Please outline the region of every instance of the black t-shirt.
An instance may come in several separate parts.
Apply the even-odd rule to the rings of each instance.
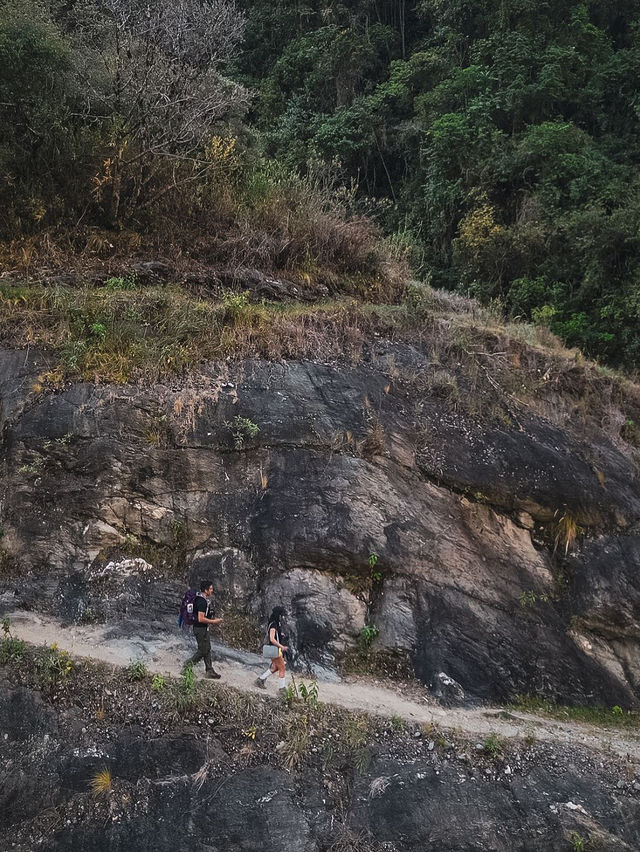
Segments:
[[[198,613],[202,612],[206,618],[211,618],[211,606],[209,600],[200,595],[196,595],[194,606],[194,612],[195,626],[208,627],[208,625],[199,621]]]
[[[279,633],[280,633],[277,623],[271,622],[268,627],[268,634],[269,644],[275,644],[271,640],[271,629],[275,627],[275,638],[278,643],[282,644]]]

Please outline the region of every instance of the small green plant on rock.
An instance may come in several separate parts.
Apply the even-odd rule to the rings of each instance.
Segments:
[[[130,661],[130,662],[126,670],[126,678],[131,682],[136,682],[144,680],[148,674],[147,668],[144,662],[140,661]]]
[[[154,692],[163,692],[166,685],[165,680],[163,676],[159,674],[154,674],[152,681],[152,688]]]
[[[237,416],[231,421],[225,421],[225,425],[231,432],[235,450],[242,450],[246,439],[252,439],[256,437],[260,430],[258,425],[249,419]]]
[[[373,600],[382,590],[383,575],[382,571],[378,566],[379,557],[374,551],[368,555],[366,573],[364,572],[347,577],[347,582],[351,592],[369,608],[371,607]]]
[[[73,668],[73,663],[68,652],[58,649],[57,642],[39,652],[35,660],[36,676],[37,683],[41,689],[52,693],[66,681]]]
[[[368,648],[372,643],[375,638],[379,635],[379,629],[374,625],[365,625],[362,629],[360,635],[360,640],[363,646]]]
[[[184,669],[182,677],[174,687],[172,691],[172,697],[175,708],[178,713],[184,712],[194,706],[197,700],[197,687],[196,676],[192,665],[190,662]]]
[[[169,445],[169,434],[167,426],[167,415],[159,411],[155,411],[148,415],[147,426],[144,433],[145,440],[150,444],[157,447],[163,447]]]
[[[18,472],[22,474],[32,475],[36,475],[40,473],[44,465],[44,460],[41,455],[36,455],[31,462],[22,465],[18,468]]]
[[[377,568],[377,564],[379,560],[379,556],[375,553],[371,553],[368,558],[368,562],[370,577],[373,584],[379,584],[382,580],[382,572]]]
[[[3,637],[0,643],[0,664],[13,664],[21,662],[25,655],[26,647],[23,641],[12,636],[10,629],[10,622],[9,618],[5,616],[2,620],[2,627]]]
[[[525,590],[519,598],[519,602],[522,607],[532,607],[538,602],[548,603],[550,599],[549,595],[546,593],[537,593],[530,589],[529,590]]]
[[[485,740],[483,744],[484,751],[490,758],[495,758],[502,754],[504,745],[502,738],[496,733],[491,733]]]
[[[571,841],[572,847],[573,852],[584,852],[585,848],[585,842],[583,837],[576,831],[572,831],[569,836],[569,840]]]

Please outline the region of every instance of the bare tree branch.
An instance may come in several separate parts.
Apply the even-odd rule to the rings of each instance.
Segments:
[[[118,218],[123,182],[130,181],[133,186],[130,200],[132,205],[143,204],[141,193],[164,160],[189,162],[196,170],[202,161],[199,154],[219,123],[233,111],[243,113],[248,103],[248,93],[242,87],[222,77],[222,68],[236,53],[244,32],[244,17],[232,0],[108,0],[80,0],[75,7],[76,37],[82,44],[81,56],[87,59],[78,70],[85,84],[91,113],[111,116],[113,155],[110,160],[113,217]],[[193,170],[184,179],[193,180]]]

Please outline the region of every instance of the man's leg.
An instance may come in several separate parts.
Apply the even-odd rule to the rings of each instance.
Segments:
[[[206,676],[217,679],[221,676],[213,670],[211,656],[211,645],[209,633],[207,628],[194,627],[193,631],[197,644],[197,652],[188,660],[187,665],[191,664],[194,665],[201,660],[204,660],[206,673]]]
[[[194,665],[204,658],[203,647],[202,639],[201,634],[205,632],[200,628],[193,627],[193,634],[197,644],[197,650],[187,662],[185,665],[189,665],[190,664]]]
[[[199,649],[200,652],[204,661],[206,671],[212,670],[211,647],[210,638],[208,630],[203,631],[202,643]]]
[[[198,652],[200,656],[204,661],[205,665],[205,676],[210,678],[217,679],[221,677],[213,668],[211,654],[211,643],[208,628],[202,631],[198,631]]]
[[[200,642],[198,636],[199,631],[197,631],[194,628],[193,634],[197,644],[197,649],[195,653],[188,659],[183,668],[185,668],[189,665],[194,665],[199,662],[202,658],[200,651]]]

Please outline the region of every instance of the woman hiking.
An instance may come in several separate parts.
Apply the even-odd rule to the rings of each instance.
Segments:
[[[281,625],[286,614],[285,609],[280,606],[275,606],[270,616],[267,633],[267,641],[263,647],[263,655],[271,658],[271,664],[265,672],[257,678],[256,683],[262,689],[266,688],[266,680],[272,674],[278,672],[280,680],[279,687],[281,696],[286,696],[285,669],[285,662],[283,654],[289,647],[281,643],[282,631]]]

